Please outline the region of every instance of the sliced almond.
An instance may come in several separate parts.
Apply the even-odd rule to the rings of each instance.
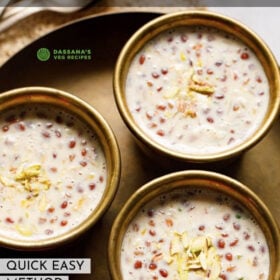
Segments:
[[[183,232],[181,239],[182,239],[182,243],[184,248],[187,249],[189,247],[190,243],[190,237],[189,237],[187,232]]]
[[[22,202],[20,204],[22,208],[26,208],[30,207],[30,206],[32,203],[33,202],[29,199],[30,200],[24,199],[20,201]]]
[[[207,245],[209,247],[211,247],[213,245],[212,241],[210,237],[206,237]]]
[[[76,205],[72,208],[77,211],[78,210],[81,208],[85,201],[85,198],[83,197],[81,198],[80,198],[76,204]]]
[[[207,86],[207,85],[204,86],[193,84],[189,86],[189,89],[198,93],[204,94],[206,95],[210,95],[214,93],[215,92],[215,88],[211,86]]]
[[[177,235],[175,235],[175,236],[171,242],[170,245],[170,255],[172,256],[180,252],[181,252],[182,248],[181,247],[180,237]]]
[[[191,110],[186,110],[184,113],[186,117],[188,117],[195,118],[197,115],[195,111]]]
[[[39,182],[42,186],[44,190],[48,190],[51,186],[51,184],[50,180],[46,179],[47,178],[43,178],[39,180]]]
[[[24,169],[19,173],[17,174],[15,179],[18,181],[29,179],[33,177],[39,176],[41,169],[41,165],[37,164],[34,164]]]
[[[174,259],[173,257],[169,256],[164,256],[163,258],[165,262],[169,265],[172,263],[173,263]]]
[[[191,76],[191,80],[189,86],[189,90],[199,93],[207,95],[210,95],[214,93],[215,89],[215,87],[204,81],[200,79],[201,78],[194,74]]]
[[[210,247],[207,253],[207,261],[208,265],[210,262],[210,265],[213,259],[214,259],[217,254],[217,253],[214,247]]]
[[[191,77],[191,81],[197,85],[204,86],[205,84],[206,83],[202,81],[198,76],[198,75],[193,74]]]
[[[41,197],[40,201],[39,202],[39,210],[42,212],[46,210],[47,206],[47,201],[46,196],[44,193]]]
[[[180,92],[180,88],[175,88],[171,89],[166,91],[168,92],[164,93],[164,98],[165,98],[167,99],[176,97]]]
[[[186,55],[182,52],[181,51],[180,56],[181,61],[185,61],[186,59]]]
[[[188,269],[191,270],[201,269],[201,264],[200,263],[198,264],[190,264],[188,265]]]
[[[212,280],[217,280],[221,272],[221,266],[220,262],[216,259],[215,259],[212,264],[211,268],[210,269],[210,274],[209,279]]]
[[[219,280],[219,276],[221,271],[221,261],[218,255],[216,250],[213,246],[212,241],[210,237],[203,236],[199,236],[192,238],[190,238],[187,232],[179,233],[174,231],[174,237],[170,244],[170,249],[169,251],[170,255],[168,258],[164,258],[167,263],[170,264],[176,265],[180,280],[188,279],[188,275],[190,271],[201,276],[211,280]]]
[[[33,233],[32,229],[26,226],[18,225],[15,226],[16,229],[21,235],[26,236],[31,236]]]
[[[199,260],[202,268],[203,270],[207,270],[207,261],[206,256],[204,252],[201,252],[199,256]]]
[[[15,187],[15,183],[11,180],[3,176],[0,176],[0,183],[4,185],[6,187]]]
[[[141,232],[141,235],[145,235],[146,231],[147,231],[145,227]]]
[[[202,236],[198,236],[198,237],[193,238],[191,244],[190,243],[190,248],[191,252],[195,253],[198,252],[202,251],[204,249],[206,241],[206,237]]]
[[[188,278],[188,270],[180,270],[179,273],[180,280],[187,280]]]

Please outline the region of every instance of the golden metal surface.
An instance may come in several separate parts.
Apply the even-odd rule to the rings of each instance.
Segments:
[[[95,132],[100,142],[104,152],[108,169],[107,178],[107,182],[103,196],[96,209],[92,212],[90,216],[79,225],[64,234],[42,240],[30,240],[26,241],[14,239],[7,236],[0,236],[0,245],[9,248],[24,250],[40,250],[52,248],[72,241],[77,238],[86,231],[101,218],[113,200],[118,187],[120,176],[120,158],[118,146],[114,135],[110,127],[99,113],[89,105],[80,99],[63,91],[44,87],[25,87],[6,92],[0,95],[0,112],[12,108],[20,107],[25,104],[34,104],[34,106],[39,106],[45,104],[66,110],[71,114],[76,116],[88,126],[88,128]]]
[[[122,161],[122,171],[119,189],[113,202],[103,218],[77,240],[58,249],[42,252],[21,252],[1,248],[0,257],[46,258],[86,257],[92,259],[92,275],[71,275],[71,280],[110,280],[107,256],[107,246],[112,223],[124,204],[137,189],[148,181],[173,171],[177,171],[183,168],[177,168],[170,160],[164,160],[164,168],[145,154],[135,143],[135,139],[122,121],[114,101],[112,85],[113,71],[117,58],[121,49],[130,36],[142,25],[159,16],[159,13],[120,13],[90,18],[61,29],[42,38],[25,49],[0,68],[0,92],[17,87],[34,85],[41,86],[49,86],[64,90],[83,99],[99,111],[111,126],[119,143]],[[251,149],[233,162],[226,166],[220,166],[219,171],[240,181],[251,188],[267,205],[280,225],[280,209],[279,205],[280,195],[280,120],[275,123],[264,139]],[[83,62],[77,61],[73,62],[59,61],[39,62],[36,58],[36,51],[43,46],[58,48],[90,48],[93,53],[92,61]]]
[[[123,279],[120,267],[120,258],[122,241],[127,227],[133,218],[145,204],[154,198],[174,190],[191,188],[196,187],[202,189],[208,189],[217,191],[225,194],[237,201],[251,212],[262,229],[266,237],[268,243],[270,256],[270,267],[269,280],[278,280],[280,276],[280,232],[275,220],[266,206],[251,190],[241,183],[226,176],[217,173],[205,171],[194,170],[192,171],[182,171],[169,174],[149,182],[136,191],[125,204],[119,213],[113,225],[109,241],[108,251],[109,259],[109,264],[112,277],[115,280],[119,280]]]
[[[148,23],[135,33],[129,40],[122,50],[116,64],[114,79],[114,92],[119,111],[124,121],[138,141],[144,145],[156,154],[162,158],[167,158],[183,162],[202,163],[207,163],[230,159],[249,149],[263,138],[268,131],[279,114],[280,102],[280,78],[277,63],[272,53],[263,41],[251,30],[237,21],[225,16],[213,12],[205,11],[186,11],[165,15],[154,20]],[[255,52],[264,69],[268,79],[270,87],[270,101],[267,113],[264,120],[259,128],[251,137],[241,144],[223,152],[203,155],[191,155],[173,151],[161,145],[145,134],[139,127],[131,114],[126,101],[125,86],[127,73],[132,59],[147,42],[162,32],[169,29],[182,26],[192,26],[197,25],[208,26],[222,30],[240,39]]]

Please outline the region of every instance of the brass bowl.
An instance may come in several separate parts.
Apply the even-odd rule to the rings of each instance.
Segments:
[[[277,63],[272,53],[263,40],[246,26],[231,18],[215,13],[207,11],[187,11],[164,15],[151,21],[138,30],[128,41],[122,50],[118,58],[115,69],[113,83],[115,100],[119,111],[123,120],[131,132],[135,137],[138,144],[151,154],[155,154],[154,158],[164,159],[168,158],[181,163],[209,163],[226,161],[236,157],[256,144],[266,135],[279,113],[280,101],[280,92],[279,88],[280,82],[279,72]],[[199,26],[197,25],[206,26],[221,30],[238,38],[254,52],[261,63],[268,79],[270,91],[270,98],[267,112],[261,124],[255,133],[240,144],[224,151],[201,154],[190,154],[172,150],[165,147],[150,137],[142,130],[134,119],[129,109],[126,99],[125,87],[127,74],[132,60],[145,44],[162,32],[176,27],[189,26]]]
[[[238,202],[243,207],[249,211],[258,223],[264,234],[268,245],[270,257],[270,263],[269,280],[278,280],[280,276],[280,235],[279,228],[275,220],[269,210],[257,195],[246,186],[236,180],[221,174],[208,171],[194,170],[192,171],[181,171],[172,173],[155,179],[147,183],[137,190],[128,200],[122,208],[115,220],[112,227],[109,239],[108,250],[108,255],[110,272],[113,280],[125,280],[122,276],[120,262],[121,248],[124,236],[128,226],[132,220],[144,205],[155,198],[176,190],[192,190],[196,188],[215,191],[226,195]],[[164,239],[165,236],[160,237]]]
[[[106,177],[107,176],[104,192],[101,199],[98,203],[96,207],[89,216],[75,227],[59,235],[36,240],[37,239],[23,240],[16,239],[5,235],[0,235],[0,246],[21,250],[39,250],[50,249],[67,243],[79,237],[99,220],[108,208],[113,200],[119,184],[121,166],[119,148],[115,137],[110,127],[101,115],[92,107],[82,100],[69,93],[56,89],[44,87],[25,87],[5,92],[0,95],[0,112],[9,109],[31,104],[35,106],[45,105],[60,108],[76,117],[86,125],[90,131],[92,130],[96,135],[104,154],[107,167]]]

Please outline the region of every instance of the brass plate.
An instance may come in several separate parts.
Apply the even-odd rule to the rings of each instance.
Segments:
[[[110,279],[107,264],[107,244],[112,223],[123,204],[134,191],[143,184],[152,179],[179,169],[166,162],[163,167],[152,162],[136,145],[133,137],[124,124],[118,112],[113,98],[112,77],[116,59],[122,47],[131,34],[148,21],[158,16],[158,13],[129,12],[105,15],[85,19],[66,26],[34,42],[16,55],[0,68],[0,92],[23,86],[49,86],[67,91],[80,97],[95,107],[105,118],[111,126],[117,138],[120,148],[122,160],[122,175],[119,189],[115,199],[103,219],[93,227],[90,231],[75,242],[59,249],[46,252],[17,252],[1,248],[0,257],[69,257],[78,258],[83,257],[92,258],[92,275],[83,275],[70,276],[70,279],[85,279],[105,280]],[[237,179],[252,189],[266,204],[280,225],[280,120],[277,121],[270,132],[262,141],[236,161],[218,170],[222,173]],[[79,48],[92,50],[92,60],[86,61],[57,61],[51,60],[44,62],[39,61],[36,57],[37,50],[43,47],[51,49]]]

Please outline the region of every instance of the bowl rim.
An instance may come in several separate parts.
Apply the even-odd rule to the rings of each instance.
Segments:
[[[247,186],[235,179],[226,175],[216,172],[196,169],[198,170],[186,170],[173,172],[151,180],[136,190],[129,198],[123,206],[114,221],[111,230],[107,249],[107,253],[109,265],[109,269],[112,279],[117,280],[123,279],[121,275],[120,264],[120,250],[122,241],[127,227],[135,215],[143,206],[157,196],[163,194],[179,189],[193,188],[196,187],[210,190],[216,192],[225,194],[238,202],[244,207],[255,217],[264,233],[270,249],[270,256],[275,261],[270,266],[270,272],[273,271],[273,275],[269,274],[269,280],[278,280],[280,276],[280,230],[277,223],[266,204],[260,198],[260,197]]]
[[[61,246],[78,238],[96,223],[109,208],[115,196],[118,189],[121,171],[121,160],[119,148],[117,140],[111,127],[100,113],[93,107],[82,99],[72,94],[62,90],[50,87],[36,86],[24,87],[9,90],[0,94],[0,100],[1,102],[0,109],[8,109],[14,106],[18,106],[27,102],[37,104],[44,104],[64,109],[70,113],[73,113],[94,130],[102,147],[105,156],[107,168],[109,168],[106,186],[101,200],[98,204],[93,212],[84,220],[76,226],[64,233],[48,238],[36,240],[32,240],[9,238],[8,236],[0,235],[0,246],[12,249],[26,251],[38,251],[51,249],[55,247]]]
[[[113,78],[113,86],[114,96],[117,107],[124,122],[138,142],[153,150],[158,154],[169,157],[181,162],[202,163],[209,163],[229,159],[238,155],[249,149],[263,139],[273,124],[280,112],[280,77],[278,65],[274,56],[267,44],[251,29],[242,23],[228,16],[212,11],[196,11],[189,10],[166,14],[158,17],[145,24],[134,33],[126,43],[122,49],[119,55],[115,66]],[[273,77],[267,73],[266,74],[270,80],[270,97],[272,97],[271,90],[275,91],[273,100],[270,99],[269,109],[264,121],[257,131],[249,138],[237,146],[217,153],[212,153],[199,155],[187,153],[181,153],[175,150],[169,149],[160,144],[151,137],[148,136],[137,124],[134,120],[125,101],[125,94],[124,85],[127,71],[131,60],[146,42],[163,31],[176,26],[180,21],[184,21],[184,25],[188,19],[196,25],[203,25],[207,22],[208,26],[220,29],[229,33],[235,36],[238,34],[245,34],[241,41],[244,41],[245,35],[249,38],[245,43],[256,52],[256,50],[263,52],[262,66],[266,63],[266,73],[269,70]],[[199,23],[201,20],[203,24]],[[193,23],[187,25],[194,25]],[[165,23],[167,27],[164,27]]]

